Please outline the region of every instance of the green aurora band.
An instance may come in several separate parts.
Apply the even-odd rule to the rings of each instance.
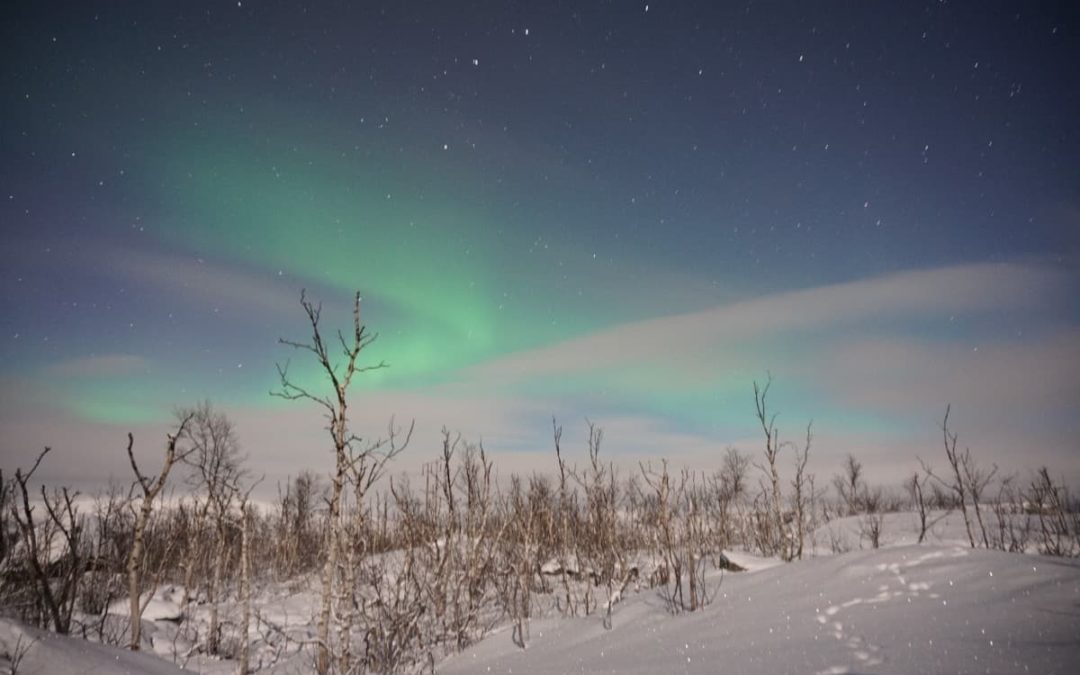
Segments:
[[[477,179],[436,159],[403,167],[389,154],[359,161],[313,137],[288,145],[256,142],[235,129],[218,136],[172,134],[170,142],[153,144],[144,188],[151,192],[164,247],[272,274],[282,270],[303,284],[345,298],[359,288],[363,296],[362,317],[380,337],[370,352],[370,362],[385,361],[391,367],[366,373],[355,382],[358,390],[394,389],[411,390],[459,381],[466,369],[509,354],[551,344],[664,312],[618,292],[599,303],[587,272],[569,280],[559,259],[587,258],[584,247],[567,243],[547,257],[527,255],[530,244],[511,210],[498,200],[482,199]],[[500,395],[533,396],[574,405],[590,415],[613,411],[659,416],[688,431],[748,428],[750,382],[764,375],[748,366],[733,368],[731,354],[742,354],[744,363],[757,363],[764,345],[717,345],[728,352],[725,364],[686,377],[665,364],[643,363],[578,373],[538,376],[501,385]],[[323,378],[313,362],[274,343],[263,353],[265,370],[206,379],[206,371],[176,369],[170,374],[138,374],[75,382],[62,396],[71,411],[84,418],[113,424],[158,420],[176,405],[175,397],[205,392],[224,403],[266,407],[285,404],[267,393],[278,385],[272,362],[290,362],[290,376],[307,387],[319,387]],[[827,408],[824,416],[858,427],[882,428],[888,421],[858,418]],[[297,304],[295,325],[281,336],[302,341],[309,336]],[[333,330],[346,324],[348,316],[325,316],[324,327]],[[789,419],[799,419],[801,411],[788,406]],[[614,260],[612,264],[632,267],[634,261]],[[171,387],[156,387],[150,382],[171,382]]]

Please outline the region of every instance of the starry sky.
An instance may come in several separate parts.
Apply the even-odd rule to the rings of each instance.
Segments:
[[[1067,2],[234,2],[10,2],[3,11],[0,70],[0,460],[24,464],[45,444],[56,448],[52,477],[90,483],[122,472],[125,431],[154,453],[177,407],[208,398],[233,417],[253,464],[273,478],[326,463],[318,409],[272,398],[277,362],[317,389],[316,368],[276,340],[307,338],[299,290],[323,301],[326,329],[348,325],[352,291],[361,291],[363,321],[380,336],[366,355],[391,366],[357,380],[353,401],[357,431],[377,436],[391,417],[417,420],[417,435],[402,466],[434,457],[440,426],[480,439],[501,465],[516,469],[548,464],[552,414],[583,442],[586,416],[607,429],[607,453],[621,461],[660,456],[708,469],[727,445],[757,450],[751,383],[773,376],[772,400],[783,437],[797,440],[814,420],[817,470],[829,474],[852,451],[883,478],[939,452],[941,415],[951,402],[962,445],[1012,471],[1042,463],[1080,480],[1080,172],[1079,14]]]

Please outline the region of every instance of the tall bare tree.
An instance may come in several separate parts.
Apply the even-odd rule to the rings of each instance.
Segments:
[[[930,477],[953,494],[960,507],[971,548],[975,548],[976,544],[973,528],[967,504],[971,495],[968,473],[965,469],[967,464],[971,462],[970,449],[966,449],[961,454],[957,449],[958,435],[950,430],[949,421],[951,406],[947,406],[941,428],[943,435],[943,439],[946,458],[952,472],[952,480],[946,480],[934,474],[930,465],[920,458],[924,472]]]
[[[255,516],[254,511],[250,505],[250,495],[257,483],[247,488],[245,492],[237,497],[241,521],[240,580],[240,587],[239,598],[241,605],[240,636],[240,650],[237,666],[237,675],[247,675],[250,671],[250,628],[252,609],[252,565],[251,558],[252,538]]]
[[[791,552],[791,558],[803,559],[806,522],[806,509],[808,496],[807,491],[813,493],[812,476],[808,476],[806,469],[812,441],[812,422],[807,423],[805,445],[801,451],[796,448],[795,453],[795,474],[791,484],[793,490],[792,499],[794,510],[795,531],[794,536],[794,546]]]
[[[204,401],[189,409],[180,411],[176,416],[180,419],[191,419],[184,432],[184,438],[189,451],[185,461],[193,467],[193,481],[197,489],[205,494],[203,507],[195,510],[198,520],[208,515],[212,518],[213,531],[211,567],[206,595],[210,610],[207,650],[212,654],[218,654],[220,647],[219,596],[229,551],[227,544],[230,512],[241,489],[240,483],[245,474],[243,466],[244,460],[232,422],[225,414],[215,409],[209,401]],[[194,567],[195,560],[189,559],[189,574]],[[188,591],[185,585],[185,597]]]
[[[396,443],[391,422],[391,439],[366,443],[349,429],[347,391],[356,375],[387,367],[384,361],[368,365],[358,364],[358,357],[378,336],[368,332],[360,320],[360,293],[355,294],[353,304],[353,326],[348,338],[341,331],[337,331],[337,341],[341,351],[341,360],[333,358],[320,330],[321,303],[311,302],[302,291],[301,304],[311,329],[311,337],[309,343],[280,339],[280,343],[311,355],[330,384],[331,392],[327,394],[316,393],[288,375],[288,364],[278,367],[281,388],[271,394],[289,400],[307,400],[324,408],[335,459],[328,502],[328,527],[325,559],[321,583],[321,601],[317,624],[317,642],[316,669],[320,675],[328,673],[331,667],[330,636],[336,577],[342,543],[342,504],[345,487],[351,477],[370,486],[381,473],[387,461],[407,445],[408,435],[403,443]]]
[[[132,433],[128,434],[127,454],[136,479],[136,485],[142,490],[142,499],[135,518],[132,546],[128,556],[127,569],[130,610],[130,636],[129,649],[136,650],[140,649],[142,611],[145,605],[141,602],[145,548],[144,535],[153,509],[153,503],[164,487],[171,469],[176,461],[184,459],[191,450],[178,450],[178,441],[183,438],[191,419],[190,415],[181,419],[176,432],[168,435],[161,470],[157,477],[150,477],[142,473],[137,464],[133,453],[134,439]]]
[[[768,415],[766,399],[773,380],[769,375],[763,387],[759,387],[757,381],[753,383],[755,403],[755,414],[765,436],[765,453],[766,465],[758,467],[766,473],[771,485],[770,519],[773,523],[774,538],[773,545],[775,553],[779,553],[784,560],[791,560],[783,526],[782,496],[780,479],[777,464],[779,453],[782,446],[775,423],[776,414]]]

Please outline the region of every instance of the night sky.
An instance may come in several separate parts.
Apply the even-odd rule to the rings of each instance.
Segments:
[[[856,452],[880,479],[940,452],[940,420],[949,402],[962,445],[1012,471],[1044,463],[1071,479],[1080,478],[1080,133],[1080,16],[1070,3],[999,2],[243,2],[13,2],[2,10],[0,89],[0,460],[25,465],[43,445],[55,446],[51,477],[91,483],[123,470],[125,431],[135,430],[140,448],[156,452],[175,408],[209,398],[234,418],[253,465],[273,478],[330,461],[317,408],[271,398],[278,361],[316,387],[316,370],[276,340],[307,338],[299,290],[322,300],[327,330],[348,325],[351,292],[361,291],[364,322],[380,335],[367,356],[391,365],[358,381],[353,403],[358,432],[378,435],[391,415],[417,421],[418,433],[403,468],[435,456],[434,434],[444,425],[483,442],[501,466],[517,469],[549,464],[551,416],[566,424],[568,446],[583,438],[586,416],[607,429],[605,452],[621,460],[662,457],[708,469],[728,443],[756,452],[752,384],[771,373],[780,434],[795,441],[813,418],[817,470],[829,474],[846,452]]]

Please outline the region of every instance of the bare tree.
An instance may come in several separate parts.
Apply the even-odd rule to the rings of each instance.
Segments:
[[[230,511],[240,490],[240,481],[246,475],[242,465],[244,460],[232,422],[225,414],[215,410],[209,401],[204,401],[193,408],[179,411],[177,419],[191,419],[184,432],[184,439],[189,449],[185,461],[193,467],[193,481],[198,489],[204,493],[202,508],[196,508],[196,527],[200,526],[203,518],[209,515],[213,520],[212,559],[206,594],[210,609],[207,650],[211,654],[218,654],[221,641],[219,611],[219,595],[228,558],[228,532]],[[195,567],[193,559],[188,561],[187,579]],[[186,605],[189,581],[185,581],[185,603]],[[199,539],[194,537],[192,549],[197,549]]]
[[[997,465],[992,465],[991,470],[986,470],[979,466],[972,456],[969,449],[966,449],[961,458],[961,468],[971,501],[984,546],[990,549],[990,542],[982,514],[981,504],[983,499],[984,492],[996,475],[998,470]]]
[[[859,521],[860,531],[860,539],[867,538],[873,549],[879,549],[881,542],[884,516],[883,511],[884,494],[880,486],[872,489],[868,487],[864,488],[860,502],[864,509]]]
[[[791,483],[793,490],[792,500],[794,508],[795,530],[793,558],[802,559],[803,555],[806,521],[806,507],[808,483],[810,492],[813,493],[812,476],[807,476],[806,469],[812,438],[812,422],[807,424],[804,449],[795,451],[795,475]]]
[[[535,545],[537,522],[541,515],[541,510],[533,508],[529,495],[525,494],[521,480],[517,475],[512,475],[510,485],[510,490],[502,509],[512,526],[512,536],[503,539],[502,543],[504,547],[503,559],[509,564],[507,573],[498,577],[495,582],[500,588],[503,606],[507,608],[512,622],[512,640],[517,647],[526,648],[529,637],[529,622],[531,615],[532,579],[539,566],[531,555]]]
[[[39,613],[49,616],[57,632],[65,632],[59,606],[55,597],[45,568],[49,561],[42,562],[41,557],[42,550],[49,551],[48,542],[39,542],[39,528],[34,516],[34,507],[30,504],[27,484],[45,456],[50,452],[51,448],[45,447],[27,473],[23,474],[21,468],[17,468],[15,474],[15,483],[19,488],[21,499],[21,509],[12,504],[11,512],[26,547],[25,558],[33,583],[37,590],[35,602],[43,610]],[[42,626],[48,622],[41,620]]]
[[[667,460],[661,460],[660,470],[654,471],[650,465],[639,464],[642,479],[651,490],[644,521],[641,525],[651,530],[653,548],[661,560],[660,572],[652,582],[662,588],[662,594],[669,611],[674,614],[701,610],[713,600],[718,588],[711,593],[705,580],[706,565],[709,558],[707,554],[711,545],[705,514],[705,505],[709,498],[705,493],[706,481],[685,469],[677,480],[669,474]],[[716,560],[727,561],[721,551],[717,553]]]
[[[952,493],[961,510],[970,546],[974,548],[976,543],[967,504],[970,497],[970,488],[964,466],[970,459],[970,450],[966,448],[963,454],[957,451],[957,435],[950,430],[948,421],[952,406],[947,406],[942,425],[944,445],[947,461],[952,472],[951,481],[947,481],[934,474],[931,467],[920,458],[920,462],[926,474]]]
[[[724,495],[732,500],[736,500],[744,496],[747,490],[747,477],[751,464],[749,457],[741,453],[735,447],[728,447],[725,452],[721,474],[721,488]]]
[[[136,651],[140,648],[142,612],[145,606],[141,601],[145,558],[145,533],[153,508],[153,502],[165,486],[170,470],[176,461],[185,458],[190,450],[177,451],[177,443],[184,435],[191,418],[190,415],[181,419],[176,432],[168,435],[162,466],[159,474],[155,477],[149,477],[142,473],[137,464],[133,452],[134,438],[132,434],[128,434],[127,454],[136,479],[136,483],[142,492],[142,500],[135,519],[132,544],[127,563],[128,586],[130,607],[130,637],[129,648]]]
[[[558,473],[558,501],[557,505],[558,525],[556,541],[559,569],[565,601],[562,611],[572,616],[576,616],[576,604],[570,588],[569,577],[571,561],[569,548],[572,537],[571,520],[576,514],[576,506],[572,500],[573,496],[567,482],[568,472],[561,448],[562,427],[557,425],[554,416],[552,422],[554,446],[557,461]],[[577,567],[576,553],[574,562]]]
[[[36,523],[34,515],[35,508],[30,502],[28,484],[43,459],[51,450],[47,447],[42,451],[29,471],[24,474],[21,469],[16,469],[15,480],[21,499],[21,508],[11,507],[12,515],[26,545],[25,560],[37,592],[37,601],[57,633],[66,634],[71,630],[72,616],[84,568],[81,552],[81,525],[74,502],[78,494],[73,494],[65,487],[50,496],[43,484],[40,491],[48,519]],[[60,546],[54,547],[54,540],[57,536],[61,539]]]
[[[772,383],[771,374],[761,389],[755,380],[753,384],[756,416],[765,436],[765,453],[766,465],[758,467],[766,473],[771,485],[770,517],[773,534],[772,548],[774,553],[779,553],[784,560],[791,560],[787,539],[784,534],[782,504],[782,496],[777,461],[781,445],[775,423],[776,414],[769,415],[767,411],[766,398]]]
[[[1071,556],[1080,555],[1080,532],[1075,511],[1071,523],[1068,515],[1070,510],[1068,493],[1064,485],[1056,485],[1050,475],[1048,468],[1044,466],[1037,471],[1027,494],[1028,510],[1033,511],[1037,516],[1042,553],[1054,556]]]
[[[919,520],[919,528],[918,544],[923,543],[930,526],[928,515],[929,510],[926,497],[924,493],[925,482],[927,479],[921,478],[920,473],[916,470],[908,480],[906,485],[917,513]]]
[[[247,675],[250,671],[250,628],[252,608],[252,584],[251,580],[252,572],[251,552],[255,515],[250,506],[250,496],[256,484],[249,486],[244,493],[238,496],[238,504],[240,515],[241,538],[240,561],[240,598],[241,608],[240,631],[240,648],[237,667],[237,675]]]
[[[13,645],[2,654],[0,655],[7,664],[7,672],[11,675],[19,675],[21,666],[23,661],[30,651],[38,642],[40,638],[32,638],[20,631]]]
[[[711,600],[705,580],[705,573],[707,557],[708,535],[703,516],[705,497],[703,488],[704,482],[699,482],[696,475],[684,470],[680,490],[680,514],[682,522],[681,536],[688,582],[688,593],[690,597],[689,610],[693,612],[704,608]]]
[[[1009,475],[1001,478],[998,491],[992,503],[992,511],[996,520],[997,528],[992,541],[993,546],[1002,550],[1010,552],[1024,552],[1030,536],[1030,519],[1027,514],[1022,514],[1021,506],[1022,496],[1017,488],[1015,475]]]
[[[852,454],[848,454],[845,460],[842,474],[836,474],[833,478],[833,484],[845,507],[847,516],[857,515],[861,509],[860,498],[866,488],[862,478],[863,466]]]
[[[652,491],[653,511],[648,517],[653,530],[653,545],[661,557],[663,568],[658,583],[666,588],[664,598],[671,613],[678,613],[686,607],[683,591],[684,560],[680,550],[675,510],[678,504],[678,486],[673,487],[666,460],[661,460],[661,469],[655,472],[650,465],[639,464],[642,478]]]
[[[318,559],[317,533],[312,521],[316,502],[325,497],[325,490],[314,473],[305,470],[286,482],[284,491],[278,486],[279,497],[278,502],[279,507],[276,528],[278,546],[275,547],[276,566],[279,573],[286,577],[311,569]]]
[[[582,567],[581,571],[587,575],[592,583],[585,586],[584,599],[584,608],[586,616],[599,606],[593,595],[593,587],[601,584],[608,587],[608,598],[613,594],[612,581],[619,563],[615,540],[614,541],[617,491],[614,481],[613,467],[605,465],[600,459],[600,450],[603,437],[603,430],[586,419],[588,431],[587,446],[588,462],[583,470],[573,470],[572,476],[584,495],[583,511],[578,534],[575,538],[578,558]]]
[[[353,329],[348,339],[340,330],[337,335],[343,361],[334,360],[320,330],[321,304],[310,301],[302,291],[301,304],[312,333],[309,343],[280,339],[280,343],[312,355],[333,390],[328,395],[315,393],[288,375],[288,364],[278,367],[281,388],[271,394],[289,400],[307,400],[324,408],[335,457],[328,503],[328,527],[325,559],[321,585],[321,601],[317,624],[317,641],[316,670],[321,675],[328,673],[331,667],[330,637],[336,578],[342,544],[342,525],[341,520],[343,493],[351,476],[364,481],[377,479],[387,461],[407,445],[408,436],[403,444],[378,441],[366,443],[349,430],[347,393],[355,375],[387,367],[384,361],[369,366],[358,364],[358,357],[378,336],[368,333],[360,320],[360,293],[355,294],[353,304]]]
[[[408,445],[413,431],[413,424],[403,433],[391,417],[385,437],[356,449],[350,448],[346,479],[352,490],[351,510],[343,503],[341,517],[330,521],[330,527],[339,530],[335,538],[340,548],[338,554],[340,579],[334,598],[336,605],[334,611],[338,619],[338,672],[347,673],[353,670],[352,632],[358,618],[357,608],[362,601],[357,598],[357,575],[370,551],[371,534],[368,525],[367,494],[386,472],[388,462]]]
[[[730,543],[736,536],[749,545],[750,537],[745,530],[746,520],[742,506],[748,490],[747,475],[751,466],[751,459],[732,446],[725,450],[722,467],[714,478],[714,491],[718,502],[717,506],[719,523],[724,544]]]
[[[123,596],[126,589],[126,577],[115,573],[124,566],[130,546],[129,534],[132,530],[133,514],[128,503],[131,495],[131,490],[111,481],[108,488],[94,499],[93,527],[88,536],[91,546],[86,567],[90,583],[84,583],[80,606],[84,616],[82,630],[84,637],[88,637],[92,628],[94,637],[98,642],[115,646],[127,644],[129,636],[125,627],[109,620],[109,610],[114,600]],[[92,624],[84,623],[96,616]]]

